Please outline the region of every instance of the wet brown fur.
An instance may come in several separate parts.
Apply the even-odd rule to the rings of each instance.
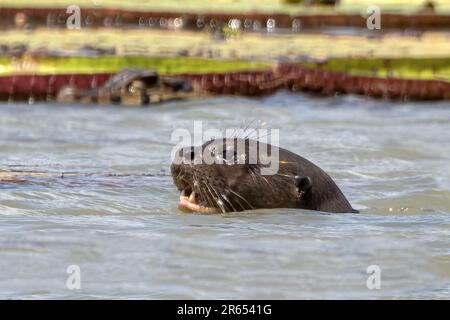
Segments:
[[[180,191],[184,189],[194,190],[208,206],[218,208],[224,212],[238,211],[263,208],[296,208],[326,212],[343,213],[356,212],[335,183],[327,173],[313,163],[302,157],[285,149],[279,148],[279,172],[275,175],[261,175],[262,166],[258,158],[256,163],[249,161],[249,139],[241,139],[235,138],[231,140],[214,140],[197,147],[189,147],[178,150],[177,158],[171,166],[171,171],[175,184]],[[230,164],[221,163],[207,164],[199,160],[203,151],[212,152],[224,158],[223,147],[233,145],[235,151],[237,141],[246,143],[246,163],[237,163],[235,158]],[[258,148],[276,147],[257,142]],[[236,153],[235,157],[243,156]],[[181,159],[185,163],[179,163]]]

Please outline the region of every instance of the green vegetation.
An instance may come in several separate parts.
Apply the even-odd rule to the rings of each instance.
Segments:
[[[153,69],[162,74],[201,73],[215,73],[249,70],[265,70],[270,68],[272,64],[261,62],[256,62],[237,60],[219,60],[184,57],[154,57],[132,56],[103,56],[99,57],[48,57],[42,58],[17,60],[10,58],[0,58],[0,74],[4,75],[16,72],[17,73],[51,74],[66,73],[70,74],[85,73],[113,73],[129,67],[149,68]]]
[[[42,71],[50,70],[54,72],[75,73],[106,72],[116,72],[128,67],[151,68],[162,74],[167,74],[221,72],[227,72],[245,70],[263,70],[270,67],[267,63],[235,60],[218,60],[198,58],[182,57],[153,57],[131,56],[107,56],[105,57],[82,57],[60,58],[49,58],[41,59],[39,62]]]
[[[332,59],[323,64],[318,65],[313,63],[305,64],[304,65],[311,68],[315,68],[320,67],[326,70],[337,72],[343,72],[355,75],[367,76],[390,77],[409,79],[433,79],[450,81],[450,58],[422,59],[407,58],[395,59],[383,59],[379,58],[375,59],[348,59],[340,58],[338,59]]]
[[[8,57],[6,57],[0,56],[0,76],[4,74],[9,74],[14,72],[13,63],[12,59]]]
[[[309,33],[303,33],[292,35],[271,35],[234,32],[231,28],[223,31],[229,37],[225,40],[217,40],[208,32],[166,31],[148,29],[130,30],[109,29],[53,30],[41,28],[33,31],[9,30],[0,33],[0,43],[11,46],[25,43],[30,51],[39,50],[44,53],[48,49],[50,55],[55,52],[62,55],[76,54],[85,46],[115,50],[116,56],[84,57],[49,57],[35,58],[28,55],[20,59],[0,57],[0,75],[16,73],[79,73],[116,72],[127,67],[152,68],[163,74],[184,73],[227,72],[247,70],[258,70],[271,68],[278,61],[301,61],[308,58],[329,63],[319,66],[332,71],[361,75],[415,79],[441,79],[450,81],[450,42],[446,32],[425,32],[420,37],[395,34],[386,34],[379,37],[369,37],[354,35],[332,35]],[[319,67],[310,63],[310,67]]]
[[[0,75],[6,75],[16,73],[52,74],[103,73],[113,73],[129,67],[152,68],[162,74],[203,73],[210,73],[233,72],[248,70],[267,70],[273,67],[274,63],[264,62],[256,62],[240,60],[225,60],[182,57],[156,57],[134,56],[103,56],[99,57],[51,57],[19,60],[0,56]],[[421,59],[409,58],[397,58],[389,59],[375,58],[371,59],[361,58],[333,58],[324,63],[302,63],[302,65],[311,68],[320,68],[335,72],[343,72],[355,75],[402,78],[407,79],[434,79],[450,81],[450,58]]]

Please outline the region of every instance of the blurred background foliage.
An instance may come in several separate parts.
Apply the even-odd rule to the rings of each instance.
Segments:
[[[414,79],[427,79],[450,80],[450,29],[417,30],[387,29],[369,31],[364,28],[332,28],[300,29],[295,32],[288,29],[279,29],[270,33],[264,26],[257,32],[244,32],[242,26],[235,27],[231,21],[213,29],[206,26],[197,30],[153,28],[136,26],[85,28],[70,30],[66,28],[48,28],[44,26],[27,27],[26,23],[16,28],[3,28],[0,33],[0,76],[18,73],[31,73],[35,74],[116,72],[127,67],[152,68],[164,74],[228,72],[247,70],[265,70],[273,68],[279,62],[297,63],[309,68],[317,68],[360,75]],[[20,0],[0,0],[0,8],[63,8],[75,4],[83,8],[129,9],[155,12],[172,11],[174,16],[184,12],[196,13],[209,12],[252,15],[256,12],[318,15],[329,14],[354,14],[367,16],[367,8],[374,1],[366,0],[315,1],[311,0],[230,0],[204,1],[200,0],[147,0],[129,1],[107,0],[47,0],[40,1]],[[450,0],[378,0],[382,13],[445,15],[450,13]]]
[[[386,12],[398,12],[407,13],[416,12],[424,7],[430,0],[379,0],[375,1],[371,0],[218,0],[214,1],[202,0],[137,0],[133,1],[111,0],[79,0],[75,1],[67,0],[2,0],[0,5],[12,7],[53,7],[57,6],[64,7],[75,4],[81,7],[95,7],[116,8],[149,11],[147,10],[173,11],[174,9],[187,11],[202,12],[245,12],[296,13],[300,12],[323,13],[335,11],[346,13],[356,12],[365,13],[368,6],[375,4],[379,6]],[[447,0],[431,0],[436,12],[450,12],[450,2]]]

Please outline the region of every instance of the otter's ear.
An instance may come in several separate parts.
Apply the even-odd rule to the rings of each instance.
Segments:
[[[296,176],[294,177],[295,181],[295,185],[297,189],[297,190],[300,194],[304,194],[305,193],[310,189],[312,184],[311,179],[307,176],[299,177],[301,176]]]

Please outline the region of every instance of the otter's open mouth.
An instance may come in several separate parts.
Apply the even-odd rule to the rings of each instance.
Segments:
[[[199,194],[192,190],[193,189],[189,187],[182,190],[180,194],[179,208],[183,210],[187,210],[193,212],[209,214],[213,213],[217,213],[222,212],[217,208],[209,206],[205,200],[201,198],[200,194]]]

